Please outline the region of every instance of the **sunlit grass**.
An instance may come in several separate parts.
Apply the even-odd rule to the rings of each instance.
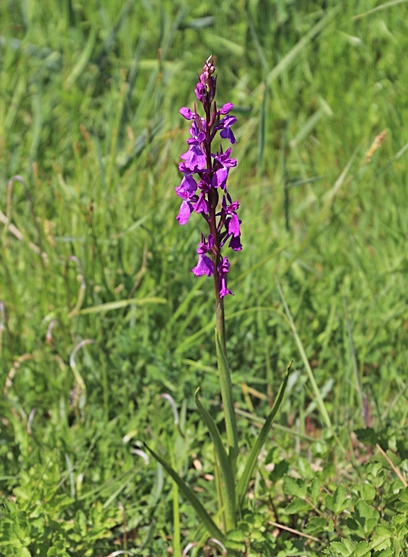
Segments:
[[[269,451],[276,445],[292,467],[318,449],[309,438],[321,439],[319,458],[334,464],[326,489],[341,477],[357,483],[358,468],[349,452],[352,430],[368,426],[400,431],[407,425],[406,355],[407,351],[407,170],[408,120],[407,85],[408,10],[403,2],[375,11],[379,4],[370,0],[354,2],[304,2],[300,8],[290,1],[204,4],[157,2],[56,3],[46,0],[37,3],[4,1],[0,7],[0,244],[0,327],[1,373],[0,476],[4,498],[16,497],[17,506],[49,491],[72,498],[49,515],[68,522],[83,513],[89,518],[98,501],[105,508],[99,512],[107,539],[90,541],[86,549],[106,555],[118,548],[144,555],[143,545],[158,555],[171,545],[172,486],[156,466],[131,452],[144,441],[172,456],[186,480],[204,491],[210,509],[215,495],[205,474],[212,474],[210,444],[195,412],[193,393],[198,384],[219,420],[219,399],[213,347],[214,314],[208,284],[192,275],[199,224],[177,225],[178,156],[183,150],[187,130],[177,108],[191,104],[196,75],[210,53],[216,56],[219,76],[218,99],[235,102],[238,167],[231,172],[230,187],[240,201],[244,250],[231,259],[231,286],[236,295],[226,302],[228,342],[242,429],[251,437],[258,420],[266,416],[288,362],[293,360],[293,369],[278,425],[291,428],[272,435]],[[182,545],[200,539],[195,518],[181,501]],[[171,412],[157,395],[169,392],[181,409],[184,439],[175,432]],[[84,339],[93,340],[78,351],[74,361],[85,385],[82,407],[76,395],[77,381],[69,356]],[[386,137],[367,165],[365,156],[376,136],[386,129]],[[299,337],[293,337],[277,286],[277,277]],[[326,412],[340,442],[326,439]],[[192,467],[192,453],[204,467]],[[281,483],[275,491],[283,499]]]

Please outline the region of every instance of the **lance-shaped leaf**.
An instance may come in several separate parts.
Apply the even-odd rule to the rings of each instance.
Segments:
[[[280,386],[274,405],[265,422],[255,442],[249,455],[242,475],[238,483],[237,490],[236,489],[238,507],[240,506],[246,493],[259,455],[266,440],[273,422],[282,402],[288,379],[291,366],[291,362],[286,371],[285,376]]]
[[[214,522],[196,496],[192,490],[172,467],[161,457],[145,444],[146,448],[155,459],[158,463],[159,462],[176,483],[183,495],[194,509],[201,523],[207,530],[211,536],[216,538],[223,542],[226,538]]]
[[[195,399],[198,410],[209,431],[214,448],[217,460],[220,468],[221,478],[221,485],[223,500],[225,508],[225,528],[227,532],[235,528],[236,513],[235,512],[235,484],[234,477],[227,453],[224,446],[217,426],[211,415],[201,403],[199,397],[200,388],[196,388]]]

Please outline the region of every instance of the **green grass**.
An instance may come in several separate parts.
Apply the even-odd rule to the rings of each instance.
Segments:
[[[173,190],[180,180],[177,165],[189,131],[177,108],[193,105],[196,77],[210,53],[217,57],[219,102],[235,102],[238,167],[231,173],[229,191],[240,201],[244,250],[231,258],[230,286],[236,295],[226,301],[227,337],[241,436],[250,445],[261,419],[266,417],[289,361],[294,360],[287,393],[263,457],[242,522],[249,555],[337,555],[407,555],[406,506],[401,482],[389,461],[407,478],[407,338],[408,68],[408,2],[257,0],[209,3],[158,1],[97,2],[5,1],[0,5],[0,303],[0,518],[1,555],[106,555],[120,549],[132,555],[164,555],[179,542],[172,535],[180,531],[182,549],[190,542],[200,542],[195,555],[217,555],[215,547],[202,549],[207,537],[183,499],[173,507],[174,486],[161,468],[139,456],[145,442],[167,459],[200,495],[207,510],[215,510],[212,449],[193,399],[198,385],[215,420],[222,420],[213,336],[214,318],[211,283],[191,275],[201,223],[197,217],[181,228],[175,220],[179,204]],[[181,435],[175,427],[171,407],[159,394],[170,393],[179,409]],[[377,135],[387,129],[386,138],[367,165],[364,157]],[[272,521],[294,529],[273,537]],[[383,546],[369,546],[383,536]],[[172,526],[179,509],[180,525]],[[264,539],[255,539],[264,525]],[[388,451],[385,459],[375,444]]]

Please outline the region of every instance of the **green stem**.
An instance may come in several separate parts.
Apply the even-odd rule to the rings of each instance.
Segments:
[[[217,315],[217,327],[215,337],[217,357],[220,384],[224,413],[228,446],[228,454],[231,466],[233,476],[235,479],[236,463],[238,452],[238,434],[235,411],[233,403],[232,387],[232,383],[230,371],[228,365],[225,348],[225,332],[222,327],[218,328],[219,324],[219,316]],[[219,310],[219,306],[217,306],[217,314]]]
[[[225,319],[224,318],[224,306],[223,299],[216,299],[216,330],[219,335],[222,347],[225,354],[227,354],[226,345]]]

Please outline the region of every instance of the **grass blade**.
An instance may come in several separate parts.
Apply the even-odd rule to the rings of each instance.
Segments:
[[[86,45],[73,69],[65,81],[64,86],[68,89],[71,87],[84,71],[91,57],[96,43],[97,35],[97,26],[92,26],[89,37]]]
[[[280,61],[272,70],[267,77],[267,84],[269,85],[281,75],[284,71],[290,67],[292,63],[296,60],[309,44],[328,24],[339,10],[339,6],[333,9],[312,27],[285,56]]]
[[[296,327],[280,286],[278,279],[277,281],[277,285],[292,332],[306,370],[316,398],[316,402],[322,417],[328,429],[332,430],[333,428],[330,418],[328,414],[322,397],[314,376],[307,357],[302,343],[296,329]]]
[[[181,557],[181,542],[180,519],[179,496],[179,489],[177,483],[173,482],[173,541],[172,545],[174,557]],[[170,440],[168,444],[171,458],[171,465],[174,469],[176,465],[174,452],[172,449]]]
[[[168,302],[164,298],[156,297],[148,297],[140,299],[135,298],[120,300],[112,302],[108,302],[103,304],[82,309],[77,314],[83,315],[103,312],[121,309],[130,305],[143,305],[152,303],[153,304],[165,304]]]

